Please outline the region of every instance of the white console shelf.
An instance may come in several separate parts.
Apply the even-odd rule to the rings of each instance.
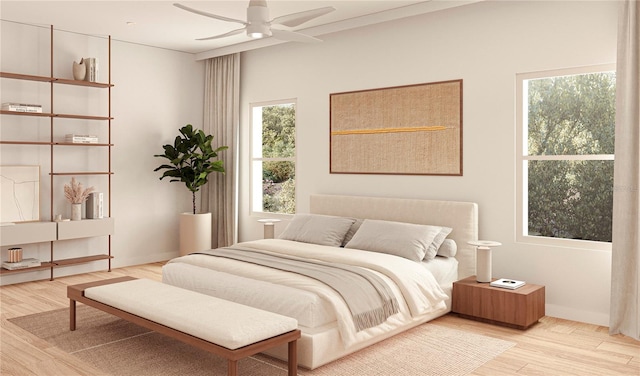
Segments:
[[[57,240],[57,227],[55,222],[29,222],[25,223],[4,226],[0,227],[0,246],[9,246],[52,241]]]
[[[105,218],[103,219],[87,219],[79,221],[49,222],[30,222],[0,227],[0,246],[9,246],[38,243],[49,242],[53,243],[62,240],[68,240],[112,235],[114,231],[114,218]],[[42,262],[41,266],[32,268],[13,270],[9,270],[0,268],[0,275],[18,273],[48,269],[51,269],[51,279],[53,279],[53,269],[63,267],[81,264],[101,260],[107,260],[114,257],[108,254],[98,254],[89,256],[57,260],[53,260],[53,253],[52,260],[47,262]]]

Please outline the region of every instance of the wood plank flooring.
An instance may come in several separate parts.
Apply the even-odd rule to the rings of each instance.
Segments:
[[[598,375],[607,376],[611,375],[640,376],[640,342],[621,335],[610,336],[606,327],[546,317],[526,331],[501,327],[460,318],[452,314],[433,320],[434,324],[502,339],[516,343],[514,347],[474,371],[471,376],[533,375],[583,376]],[[53,281],[38,281],[0,287],[0,374],[4,376],[41,375],[98,375],[98,370],[8,322],[10,318],[62,308],[67,308],[66,287],[68,285],[118,277],[126,275],[160,281],[162,262],[116,269],[111,272],[98,272],[59,278]]]

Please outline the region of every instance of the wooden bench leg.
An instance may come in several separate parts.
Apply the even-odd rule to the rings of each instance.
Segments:
[[[69,308],[70,316],[70,330],[73,331],[76,329],[76,301],[72,299],[70,299],[70,310]]]
[[[238,370],[238,361],[236,360],[228,360],[228,376],[237,376]]]
[[[288,343],[288,376],[297,376],[297,340],[295,340]]]

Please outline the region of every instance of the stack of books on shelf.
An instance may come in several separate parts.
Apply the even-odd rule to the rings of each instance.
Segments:
[[[21,112],[38,113],[42,113],[42,106],[37,104],[26,104],[18,103],[8,102],[2,104],[2,110],[5,111]]]
[[[98,136],[94,135],[90,135],[70,134],[66,134],[65,137],[65,142],[70,143],[98,143]]]
[[[41,264],[40,260],[33,258],[26,258],[21,261],[17,262],[3,262],[2,264],[2,268],[10,270],[26,269],[27,268],[37,267],[41,266]]]
[[[99,72],[98,63],[98,59],[96,58],[85,58],[83,59],[85,66],[86,64],[86,73],[85,80],[91,82],[98,82]]]

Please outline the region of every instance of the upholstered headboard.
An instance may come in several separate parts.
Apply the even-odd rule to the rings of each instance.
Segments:
[[[475,274],[476,260],[476,254],[475,247],[466,243],[472,240],[478,240],[478,207],[476,203],[468,202],[372,197],[332,195],[310,195],[310,213],[367,219],[374,219],[450,227],[454,229],[448,237],[454,240],[457,244],[458,250],[456,257],[459,263],[459,278],[462,279]]]

